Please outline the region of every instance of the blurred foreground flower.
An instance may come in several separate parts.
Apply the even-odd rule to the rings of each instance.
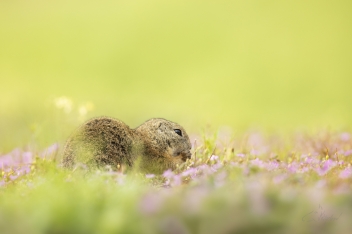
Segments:
[[[21,151],[20,149],[16,149],[9,153],[0,157],[0,170],[2,173],[2,185],[6,184],[6,181],[14,181],[22,176],[31,172],[31,166],[36,162],[36,156],[41,159],[47,159],[51,156],[58,152],[59,146],[57,143],[55,143],[37,154],[27,151]]]
[[[334,161],[330,159],[329,159],[324,162],[322,167],[318,167],[318,168],[314,170],[321,176],[323,176],[324,175],[334,167],[338,164]]]
[[[351,167],[347,167],[349,168],[346,168],[342,171],[340,172],[339,177],[343,179],[350,178],[352,175],[352,169]]]

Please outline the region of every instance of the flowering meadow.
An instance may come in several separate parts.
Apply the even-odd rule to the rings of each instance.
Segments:
[[[223,1],[154,0],[110,1],[69,0],[57,1],[33,0],[0,0],[0,234],[55,234],[164,233],[168,234],[287,233],[325,233],[352,234],[352,110],[351,106],[352,72],[352,0],[268,1],[251,1],[245,0]],[[61,166],[65,142],[76,128],[89,119],[97,116],[108,116],[121,120],[133,129],[150,118],[163,118],[179,124],[188,132],[192,145],[192,158],[172,171],[168,170],[160,174],[146,174],[136,169],[122,167],[88,168],[83,164],[78,164],[71,171]]]
[[[89,171],[83,165],[79,165],[73,170],[69,171],[62,168],[60,163],[63,145],[54,144],[40,151],[32,151],[28,149],[16,149],[0,156],[1,179],[0,184],[0,233],[168,233],[172,234],[191,233],[352,233],[352,186],[352,137],[350,132],[321,131],[313,134],[299,133],[288,135],[273,134],[269,135],[256,131],[249,131],[238,136],[225,131],[220,131],[214,135],[191,135],[192,147],[192,159],[181,165],[174,171],[169,170],[160,175],[149,174],[145,175],[137,171],[125,172],[124,168],[115,171],[111,168]]]

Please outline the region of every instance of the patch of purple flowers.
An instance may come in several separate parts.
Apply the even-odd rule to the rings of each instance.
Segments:
[[[53,144],[43,151],[36,154],[32,152],[28,151],[23,151],[19,149],[16,149],[4,155],[0,156],[0,170],[3,174],[3,177],[1,181],[0,186],[4,186],[6,183],[6,181],[14,181],[18,178],[26,174],[30,173],[31,169],[31,165],[35,162],[35,155],[37,155],[41,158],[45,158],[49,157],[54,154],[58,151],[58,144]]]
[[[325,175],[325,174],[337,165],[338,164],[334,161],[330,159],[329,159],[325,161],[322,166],[315,169],[316,172],[321,176]]]
[[[347,178],[351,178],[352,176],[352,169],[351,167],[347,167],[349,168],[346,168],[339,173],[339,178],[345,179]]]

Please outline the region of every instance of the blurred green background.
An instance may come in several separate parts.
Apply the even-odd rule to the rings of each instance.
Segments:
[[[258,126],[265,129],[287,129],[328,127],[333,128],[350,128],[352,124],[351,92],[352,86],[352,1],[347,0],[283,1],[276,0],[210,1],[157,0],[141,1],[87,1],[1,0],[0,8],[0,152],[35,141],[45,145],[64,140],[78,123],[93,116],[104,115],[117,117],[134,128],[150,117],[163,117],[182,124],[190,132],[197,132],[209,125],[215,129],[224,125],[237,129],[245,129],[252,126]],[[54,99],[63,96],[70,98],[73,102],[72,110],[68,115],[54,106]],[[77,108],[87,102],[94,103],[94,110],[75,122],[73,116],[79,116]]]

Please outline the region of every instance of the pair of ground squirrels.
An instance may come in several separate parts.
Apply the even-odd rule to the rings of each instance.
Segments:
[[[160,118],[154,118],[147,121],[135,129],[132,129],[120,120],[108,117],[101,117],[92,119],[85,123],[76,130],[67,141],[64,151],[63,166],[67,168],[72,168],[77,163],[82,163],[89,166],[102,166],[109,165],[115,168],[119,165],[125,165],[131,168],[135,163],[144,171],[148,173],[159,173],[168,169],[174,169],[180,164],[191,158],[191,144],[188,136],[185,130],[179,124]]]

